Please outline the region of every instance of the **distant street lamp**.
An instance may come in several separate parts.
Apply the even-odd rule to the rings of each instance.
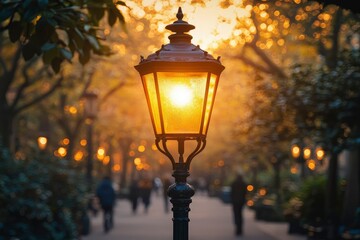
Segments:
[[[93,123],[96,117],[98,110],[97,100],[98,96],[96,92],[92,91],[88,91],[83,95],[84,101],[85,99],[84,111],[87,127],[87,154],[86,175],[88,184],[88,188],[91,189],[92,185],[92,181],[93,161],[93,142],[92,138],[93,132]]]
[[[47,137],[43,136],[39,136],[37,139],[38,146],[41,151],[44,151],[46,148],[48,141]]]
[[[301,164],[301,175],[303,179],[305,176],[305,166],[307,163],[307,167],[311,170],[315,170],[318,161],[322,166],[323,162],[323,161],[325,154],[324,150],[320,147],[317,147],[314,151],[311,147],[305,146],[301,143],[294,143],[291,148],[292,157],[299,163]],[[316,158],[317,162],[315,160]]]
[[[302,144],[298,143],[294,143],[291,147],[291,152],[292,156],[296,161],[296,162],[300,164],[301,168],[301,178],[304,179],[305,177],[305,163],[304,152]]]
[[[185,33],[195,28],[195,27],[182,20],[183,16],[181,8],[179,8],[176,21],[165,28],[176,33],[169,36],[170,43],[162,46],[161,49],[150,55],[146,59],[142,57],[140,62],[135,68],[140,74],[148,105],[155,135],[155,143],[160,152],[167,156],[171,160],[175,182],[167,191],[173,205],[173,240],[188,240],[188,215],[191,198],[194,194],[194,188],[188,184],[186,180],[189,175],[189,169],[192,159],[205,148],[207,132],[220,75],[224,68],[219,59],[214,59],[209,53],[190,43],[193,36]],[[172,142],[176,142],[179,158],[177,162],[170,149]],[[185,158],[184,156],[186,143],[193,146]]]

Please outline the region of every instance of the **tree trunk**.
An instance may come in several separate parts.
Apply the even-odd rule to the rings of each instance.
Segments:
[[[355,150],[349,153],[348,163],[347,180],[347,184],[345,194],[344,202],[343,206],[344,206],[342,214],[342,223],[346,226],[350,226],[354,221],[356,209],[360,208],[360,148]]]
[[[127,183],[127,179],[128,165],[128,161],[129,159],[128,154],[124,153],[123,155],[122,168],[121,168],[122,170],[120,180],[120,187],[121,189],[126,187]]]
[[[337,207],[337,203],[338,189],[337,185],[338,171],[338,153],[334,151],[331,154],[329,161],[328,174],[326,193],[326,198],[327,202],[326,203],[327,235],[327,239],[332,240],[338,239],[337,238],[338,218]]]
[[[8,106],[6,102],[6,100],[2,101],[1,100],[0,119],[0,147],[1,145],[6,148],[11,149],[11,143],[12,125],[12,121],[13,117],[11,111]]]

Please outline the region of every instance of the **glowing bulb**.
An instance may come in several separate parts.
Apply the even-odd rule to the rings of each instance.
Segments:
[[[300,155],[300,148],[299,147],[295,145],[295,146],[292,147],[292,155],[294,158],[298,158]]]
[[[313,171],[315,170],[316,166],[316,162],[312,159],[311,158],[308,162],[308,164],[307,164],[309,169]]]
[[[67,150],[63,147],[59,147],[57,151],[58,153],[61,157],[65,157],[67,153]]]
[[[182,107],[190,103],[192,99],[193,96],[192,95],[191,89],[183,85],[178,85],[173,88],[170,93],[170,99],[173,104],[179,107]]]
[[[320,149],[319,148],[316,152],[316,155],[318,160],[322,160],[325,154],[324,150]]]
[[[38,140],[38,145],[41,150],[44,150],[46,147],[48,141],[46,137],[38,137],[37,142]]]
[[[305,148],[303,152],[303,154],[305,159],[309,159],[311,156],[311,152],[310,148]]]

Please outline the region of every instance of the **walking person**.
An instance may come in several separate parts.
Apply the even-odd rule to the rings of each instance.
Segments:
[[[167,176],[166,175],[163,179],[162,183],[163,187],[163,193],[164,207],[165,213],[168,213],[169,211],[169,205],[168,188],[170,187],[171,183],[170,178]]]
[[[139,192],[138,181],[137,179],[133,179],[130,185],[129,194],[129,199],[131,203],[132,213],[135,214],[137,213],[138,204]]]
[[[107,232],[113,227],[113,208],[115,204],[116,200],[116,196],[114,188],[113,188],[111,179],[107,176],[105,176],[97,187],[96,194],[99,200],[101,208],[102,208],[104,216],[104,231]]]
[[[151,192],[153,188],[153,184],[151,179],[147,176],[140,179],[139,184],[140,196],[144,205],[144,212],[147,213],[148,213],[148,209],[150,205],[151,196]]]
[[[243,207],[246,201],[247,185],[243,178],[242,173],[239,171],[234,181],[232,182],[231,187],[231,200],[233,212],[234,221],[236,229],[235,232],[235,236],[239,236],[243,234],[243,217],[242,213],[243,211]]]

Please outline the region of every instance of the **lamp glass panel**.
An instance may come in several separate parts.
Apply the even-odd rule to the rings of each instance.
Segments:
[[[157,76],[158,80],[162,114],[164,123],[164,129],[166,134],[187,134],[192,133],[199,134],[201,125],[207,77],[207,72],[185,72],[181,73],[177,72],[159,72]]]
[[[155,76],[151,73],[143,76],[143,84],[150,112],[152,121],[153,123],[154,130],[156,134],[160,134],[161,132],[161,126],[159,109],[159,105],[157,96],[156,85],[154,77]]]
[[[215,97],[218,79],[217,75],[211,74],[208,91],[207,102],[206,101],[205,111],[204,124],[202,132],[204,134],[206,134],[208,128],[209,120],[210,122],[211,113]]]

